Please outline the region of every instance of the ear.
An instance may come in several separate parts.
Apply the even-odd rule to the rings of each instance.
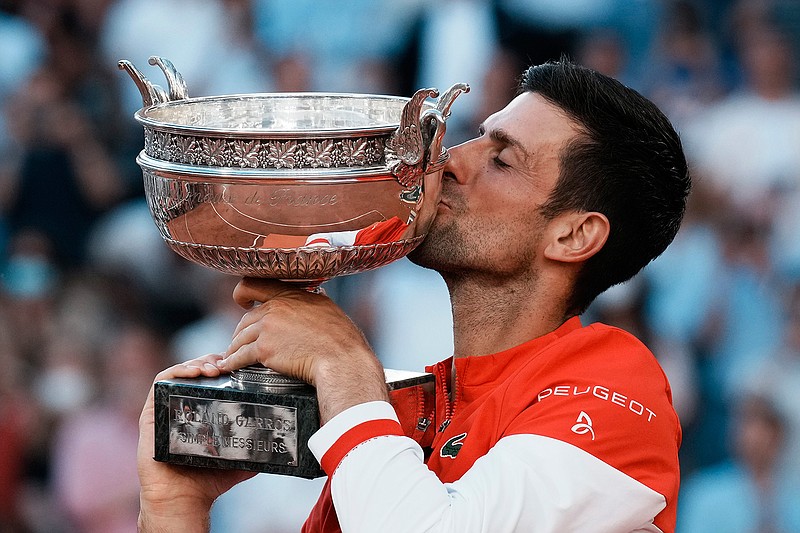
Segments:
[[[569,263],[574,263],[586,261],[600,250],[607,241],[610,231],[610,224],[606,216],[598,212],[568,212],[558,216],[549,222],[547,232],[549,239],[544,251],[544,256],[551,260]]]

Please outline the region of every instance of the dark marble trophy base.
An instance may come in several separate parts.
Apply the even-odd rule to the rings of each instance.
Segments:
[[[155,460],[180,465],[263,472],[307,478],[315,478],[325,475],[307,445],[308,439],[319,427],[318,405],[315,391],[310,385],[292,391],[271,392],[264,390],[245,390],[233,385],[229,376],[214,378],[180,379],[160,381],[155,384]],[[432,374],[386,370],[387,384],[390,390],[421,386],[434,380]]]

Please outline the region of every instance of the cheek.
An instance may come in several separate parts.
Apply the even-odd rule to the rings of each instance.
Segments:
[[[535,209],[529,205],[514,205],[508,204],[505,208],[497,209],[484,219],[481,225],[494,236],[495,246],[503,251],[509,256],[524,262],[530,261],[536,255],[536,251],[540,243],[543,232],[544,222]]]
[[[465,220],[460,220],[456,226],[461,242],[469,249],[466,254],[475,256],[475,261],[481,264],[484,269],[497,273],[512,274],[530,269],[536,256],[541,232],[522,216],[515,216],[503,211],[498,210]]]
[[[493,194],[477,198],[478,202],[469,202],[468,214],[466,218],[475,220],[478,225],[494,228],[494,233],[501,231],[513,238],[516,233],[526,234],[539,229],[541,223],[536,204],[528,192],[506,188]]]

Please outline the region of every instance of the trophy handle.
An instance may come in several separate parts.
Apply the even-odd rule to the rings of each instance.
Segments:
[[[169,101],[189,99],[189,96],[186,84],[184,79],[174,66],[170,60],[157,56],[151,56],[148,61],[150,65],[158,66],[164,74],[167,80],[169,91]]]
[[[429,109],[423,112],[421,119],[424,143],[426,147],[424,161],[423,174],[435,171],[442,167],[449,157],[448,151],[442,147],[444,135],[446,131],[446,116],[438,109]]]
[[[470,92],[470,86],[465,83],[456,83],[447,90],[439,99],[436,107],[442,114],[445,120],[450,116],[450,109],[455,100],[460,94]]]
[[[423,173],[420,164],[423,160],[426,150],[424,142],[420,115],[424,101],[429,97],[437,97],[439,93],[436,89],[419,89],[406,104],[403,109],[399,126],[388,140],[385,149],[387,165],[392,173],[404,187],[411,187],[419,182]]]
[[[446,128],[446,120],[449,115],[452,104],[461,93],[469,92],[469,86],[463,82],[452,86],[438,99],[435,107],[422,110],[424,102],[429,97],[434,98],[440,95],[436,89],[419,89],[406,104],[401,115],[400,125],[387,142],[385,153],[387,165],[392,173],[404,187],[412,187],[420,184],[424,174],[437,170],[446,162],[448,155],[442,144]]]
[[[133,80],[141,94],[144,107],[148,107],[166,102],[185,99],[189,97],[185,81],[169,60],[156,56],[150,56],[149,64],[159,66],[168,81],[169,94],[160,86],[153,83],[128,60],[119,60],[118,68],[127,72]]]

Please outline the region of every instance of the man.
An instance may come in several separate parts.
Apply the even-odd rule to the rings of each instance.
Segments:
[[[441,273],[450,291],[454,322],[454,357],[429,369],[437,376],[435,405],[421,400],[417,412],[395,411],[388,401],[382,369],[360,332],[329,299],[266,280],[245,279],[235,288],[234,299],[248,309],[225,356],[211,355],[167,370],[157,378],[211,376],[257,362],[307,381],[317,388],[322,427],[308,443],[330,478],[306,525],[306,531],[602,531],[673,531],[675,522],[680,431],[666,378],[648,349],[626,332],[598,324],[583,327],[577,317],[601,291],[632,276],[666,248],[679,228],[690,183],[680,141],[666,118],[647,100],[613,80],[566,61],[531,67],[523,76],[520,95],[481,126],[479,137],[454,148],[443,175],[441,202],[427,238],[412,255],[412,261]],[[152,407],[148,399],[141,424],[140,475],[142,486],[140,522],[144,531],[203,531],[212,500],[249,474],[181,469],[151,461]]]

